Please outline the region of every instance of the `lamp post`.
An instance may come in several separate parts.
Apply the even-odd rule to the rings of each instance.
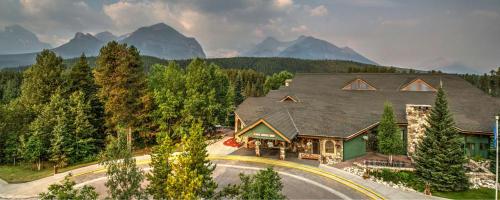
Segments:
[[[496,174],[495,191],[495,200],[498,200],[498,158],[499,160],[498,151],[498,143],[499,125],[499,117],[498,115],[494,118],[496,118],[495,133],[496,133],[495,135],[496,155],[496,166],[495,170]]]

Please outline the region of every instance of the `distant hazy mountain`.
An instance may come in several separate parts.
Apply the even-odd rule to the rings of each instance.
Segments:
[[[243,54],[244,56],[255,57],[286,57],[306,59],[318,59],[341,60],[349,60],[369,64],[377,65],[378,64],[361,55],[348,47],[340,48],[326,41],[309,36],[300,36],[298,39],[286,42],[276,40],[275,38],[269,37],[257,45],[248,52]]]
[[[243,55],[250,57],[277,57],[280,53],[282,51],[292,44],[294,41],[285,42],[281,41],[278,40],[273,37],[268,37],[247,52]]]
[[[89,56],[94,56],[98,55],[100,49],[105,43],[92,35],[88,33],[86,34],[79,32],[75,34],[74,38],[69,41],[69,42],[62,45],[54,49],[53,50],[59,55],[65,58],[77,57],[84,53]]]
[[[205,55],[200,44],[194,38],[186,37],[171,27],[163,23],[159,23],[151,26],[140,28],[132,33],[126,38],[121,41],[130,45],[133,45],[140,50],[141,54],[153,56],[161,58],[172,59],[180,59],[196,57],[205,58]]]
[[[24,28],[18,25],[6,26],[4,31],[0,30],[0,54],[17,54],[34,52],[39,51],[43,49],[48,49],[52,47],[48,44],[40,41],[35,34]]]
[[[476,69],[476,68],[470,66],[466,66],[465,64],[447,59],[442,57],[438,57],[438,58],[427,61],[419,65],[419,68],[426,70],[432,70],[441,71],[445,73],[460,74],[481,74],[481,71]]]
[[[111,33],[107,31],[103,31],[105,32],[96,33],[98,34],[94,35],[96,38],[104,42],[107,42],[115,40],[116,42],[118,39],[118,37]]]

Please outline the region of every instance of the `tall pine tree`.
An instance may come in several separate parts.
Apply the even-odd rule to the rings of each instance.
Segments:
[[[101,49],[97,61],[97,66],[94,72],[96,83],[100,88],[98,94],[99,97],[104,104],[107,127],[115,128],[119,125],[126,127],[128,134],[128,141],[131,143],[133,129],[140,126],[140,121],[145,118],[145,102],[147,98],[146,89],[146,83],[144,69],[137,49],[132,46],[129,47],[125,44],[119,44],[114,41],[109,43]]]
[[[416,173],[422,180],[431,185],[431,187],[439,191],[459,191],[466,190],[469,186],[469,181],[465,174],[464,165],[466,162],[463,146],[463,140],[454,126],[454,122],[451,114],[448,109],[448,103],[443,88],[439,88],[435,102],[429,117],[427,118],[428,126],[426,126],[425,135],[418,144],[415,153]]]
[[[183,133],[182,145],[183,153],[177,156],[175,162],[172,166],[171,171],[175,176],[170,177],[167,182],[167,189],[168,197],[174,199],[197,199],[201,198],[208,199],[214,197],[215,191],[217,184],[211,176],[215,167],[208,159],[208,154],[206,148],[207,144],[203,135],[203,129],[201,123],[199,121],[192,124],[187,133]],[[180,129],[181,133],[186,130]]]
[[[168,134],[164,133],[160,133],[157,137],[158,146],[154,147],[153,151],[151,155],[151,162],[150,166],[152,167],[151,172],[147,174],[147,178],[150,182],[148,186],[147,191],[149,195],[153,196],[154,199],[165,199],[166,191],[171,190],[169,189],[168,180],[173,177],[172,170],[172,166],[175,159],[171,156],[175,149],[174,145]]]
[[[389,162],[392,163],[392,156],[396,154],[401,154],[403,151],[403,144],[401,131],[397,125],[392,106],[388,101],[384,105],[384,111],[380,122],[377,129],[377,134],[378,148],[379,152],[390,156]]]

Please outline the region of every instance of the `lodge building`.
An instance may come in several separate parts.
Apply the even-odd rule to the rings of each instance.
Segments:
[[[273,90],[263,97],[249,97],[235,110],[235,136],[247,148],[254,148],[258,156],[262,150],[271,148],[280,149],[280,159],[286,159],[286,152],[295,152],[299,158],[314,159],[324,163],[334,163],[355,158],[376,150],[376,130],[386,101],[392,103],[405,146],[406,154],[410,156],[414,153],[416,144],[423,135],[425,130],[426,118],[430,112],[435,99],[437,88],[442,86],[446,91],[449,109],[453,115],[456,128],[464,138],[466,155],[473,157],[477,156],[486,157],[493,132],[494,116],[500,112],[500,99],[490,96],[456,75],[434,74],[297,74],[293,80],[287,80],[286,85],[277,90]]]

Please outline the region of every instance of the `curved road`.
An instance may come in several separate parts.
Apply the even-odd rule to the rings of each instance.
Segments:
[[[290,199],[366,199],[367,197],[360,193],[337,182],[336,181],[302,171],[279,167],[273,167],[279,174],[283,183],[283,193]],[[236,184],[240,182],[239,177],[239,173],[249,174],[253,174],[262,169],[263,169],[267,166],[258,164],[233,161],[214,161],[217,165],[213,175],[214,178],[221,188],[229,184]],[[95,186],[102,198],[106,195],[106,189],[104,185],[106,178],[96,174],[98,176],[88,177],[83,176],[77,178],[78,186],[89,185]],[[149,170],[149,168],[144,168],[144,170]]]

